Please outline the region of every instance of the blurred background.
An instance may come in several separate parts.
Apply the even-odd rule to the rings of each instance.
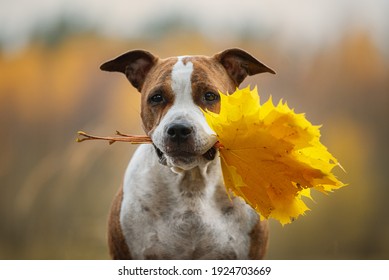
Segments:
[[[389,131],[389,2],[384,0],[296,1],[245,0],[229,2],[220,0],[172,1],[137,1],[115,0],[108,1],[76,0],[0,0],[0,259],[109,259],[106,241],[106,221],[111,201],[120,185],[125,168],[136,146],[120,143],[111,146],[101,142],[75,143],[76,133],[80,129],[96,135],[111,135],[117,130],[128,133],[142,133],[139,115],[139,95],[122,75],[100,72],[99,64],[130,49],[146,49],[161,57],[190,54],[210,55],[231,47],[243,48],[277,71],[277,76],[265,74],[248,78],[241,86],[257,84],[263,101],[272,95],[275,102],[282,98],[298,112],[304,112],[312,124],[322,124],[322,141],[341,163],[348,173],[336,170],[337,177],[350,185],[327,196],[320,193],[312,194],[316,202],[308,202],[311,211],[291,224],[283,227],[276,221],[271,221],[271,236],[268,259],[389,259],[388,177],[389,155],[388,141]]]

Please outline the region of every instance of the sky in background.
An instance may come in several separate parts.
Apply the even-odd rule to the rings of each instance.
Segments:
[[[251,35],[265,36],[270,33],[283,42],[293,45],[299,45],[303,42],[318,46],[336,41],[346,29],[356,26],[370,33],[381,49],[387,49],[389,38],[389,0],[322,0],[318,1],[306,0],[244,0],[236,1],[214,0],[179,1],[175,0],[145,0],[141,1],[119,0],[102,1],[86,0],[0,0],[0,40],[4,50],[14,51],[24,46],[30,39],[32,32],[39,27],[47,26],[64,16],[91,27],[97,32],[110,37],[142,37],[147,26],[173,16],[178,17],[209,37],[217,39],[221,37],[227,39],[243,31],[251,31]]]

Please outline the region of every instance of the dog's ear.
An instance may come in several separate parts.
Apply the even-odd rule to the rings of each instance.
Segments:
[[[214,54],[214,58],[222,64],[231,78],[235,83],[236,86],[239,86],[242,81],[249,75],[249,76],[265,72],[275,74],[275,71],[271,69],[259,61],[248,53],[242,50],[237,48],[228,49],[215,55]]]
[[[127,78],[134,87],[141,91],[144,81],[147,75],[150,70],[155,64],[159,58],[146,51],[140,50],[134,50],[123,54],[112,60],[106,62],[100,66],[101,70],[113,72],[120,72],[125,74]]]

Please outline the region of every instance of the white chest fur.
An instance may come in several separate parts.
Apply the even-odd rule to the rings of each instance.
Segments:
[[[158,164],[152,145],[144,145],[137,150],[126,172],[124,186],[120,221],[124,236],[133,258],[142,259],[190,259],[247,258],[248,250],[250,245],[249,234],[253,226],[258,220],[257,215],[239,197],[230,201],[221,183],[218,161],[214,161],[203,171],[196,169],[178,174],[172,172],[168,167]]]

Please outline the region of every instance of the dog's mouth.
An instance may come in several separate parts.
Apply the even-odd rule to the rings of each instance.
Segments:
[[[216,155],[217,151],[215,146],[213,146],[208,150],[207,151],[207,152],[202,155],[204,158],[210,161],[214,159]]]
[[[166,155],[167,156],[186,162],[184,161],[190,161],[191,158],[199,156],[199,155],[192,152],[187,151],[183,150],[174,150],[170,151],[166,154],[159,149],[155,144],[154,146],[157,154],[159,158],[159,162],[162,164],[166,165],[167,161]],[[201,155],[201,157],[209,161],[211,161],[215,159],[217,152],[216,146],[212,146],[211,148],[207,150],[204,154]]]

